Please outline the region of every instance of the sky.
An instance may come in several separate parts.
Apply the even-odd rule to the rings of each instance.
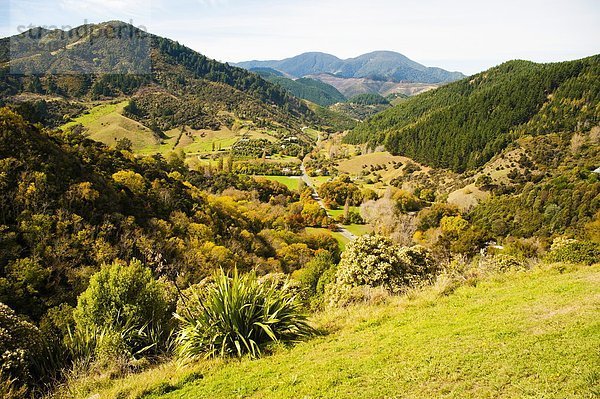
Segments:
[[[217,60],[231,62],[250,60],[281,59],[309,51],[322,51],[345,59],[376,50],[397,51],[422,64],[472,74],[511,59],[526,59],[539,62],[571,60],[600,53],[600,0],[505,0],[501,1],[465,0],[198,0],[0,0],[0,37],[16,34],[27,26],[66,27],[118,19],[143,27],[152,33],[175,40]]]

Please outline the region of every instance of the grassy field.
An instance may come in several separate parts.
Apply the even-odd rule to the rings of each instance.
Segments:
[[[367,225],[353,224],[348,225],[343,225],[344,228],[356,236],[360,236],[364,235],[373,231],[372,227]],[[327,209],[328,214],[334,219],[344,214],[343,208],[334,210]],[[349,209],[350,211],[360,213],[360,207],[352,206]]]
[[[128,101],[124,101],[119,103],[108,103],[98,105],[90,109],[88,113],[81,115],[73,120],[62,126],[63,129],[68,128],[76,124],[80,124],[87,128],[91,139],[102,142],[113,147],[118,139],[127,138],[131,141],[133,149],[137,151],[149,148],[160,148],[160,142],[150,129],[137,122],[122,115],[123,109],[128,103]]]
[[[344,225],[344,228],[356,236],[361,236],[370,233],[372,233],[373,230],[371,226],[367,225],[353,224],[349,225]]]
[[[291,190],[296,191],[298,190],[301,178],[300,177],[292,176],[257,176],[255,177],[263,178],[281,183],[288,187]]]
[[[271,141],[275,141],[274,137],[262,131],[255,131],[244,128],[234,130],[224,127],[215,131],[202,129],[197,131],[186,126],[183,135],[180,127],[163,132],[165,137],[159,138],[147,127],[133,120],[123,116],[123,110],[129,101],[123,101],[119,103],[104,103],[93,106],[87,113],[83,114],[62,126],[63,130],[76,124],[80,124],[87,128],[91,138],[111,146],[115,146],[117,139],[128,138],[132,143],[132,148],[136,153],[147,155],[158,153],[165,155],[174,150],[183,149],[190,158],[197,159],[198,155],[205,155],[221,150],[228,150],[241,136],[246,135],[251,138],[263,138]],[[300,162],[297,158],[287,157],[282,157],[276,161],[285,161]]]
[[[344,214],[344,210],[342,206],[341,208],[333,210],[331,209],[327,209],[327,211],[331,217],[336,218]],[[350,208],[349,206],[349,211],[354,212],[360,213],[360,207],[352,206]]]
[[[185,366],[170,364],[124,379],[102,385],[100,391],[82,391],[82,396],[98,392],[101,398],[149,397],[154,398],[485,398],[598,398],[600,382],[600,266],[588,267],[559,266],[500,275],[480,282],[476,285],[465,285],[444,296],[438,287],[429,288],[406,297],[393,298],[381,305],[366,305],[334,310],[316,316],[313,321],[328,334],[290,348],[278,348],[273,355],[258,360],[205,361]]]

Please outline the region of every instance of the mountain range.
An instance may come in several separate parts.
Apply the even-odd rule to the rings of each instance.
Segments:
[[[461,72],[450,72],[440,68],[432,67],[427,67],[408,58],[402,54],[390,51],[376,51],[353,58],[343,60],[333,55],[319,52],[312,52],[304,53],[294,57],[281,60],[261,61],[246,61],[234,65],[248,69],[253,68],[271,68],[295,78],[304,77],[310,75],[331,74],[341,78],[366,78],[381,81],[430,83],[446,83],[466,77]]]
[[[234,65],[251,70],[267,70],[277,71],[287,78],[294,79],[307,77],[327,84],[334,87],[347,98],[366,93],[376,93],[385,96],[398,93],[405,95],[414,95],[465,77],[461,72],[451,72],[438,68],[425,66],[414,61],[399,53],[388,51],[376,51],[353,58],[342,60],[330,54],[315,52],[306,53],[282,60],[241,62]]]

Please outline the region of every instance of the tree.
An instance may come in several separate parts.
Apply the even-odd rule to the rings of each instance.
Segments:
[[[430,252],[422,246],[406,247],[400,247],[384,237],[375,235],[366,235],[356,239],[348,245],[342,256],[336,275],[336,284],[343,286],[354,287],[360,286],[383,287],[392,292],[399,292],[404,288],[419,281],[433,278],[437,267]]]
[[[42,361],[41,356],[43,355],[44,345],[42,335],[37,327],[21,318],[9,307],[0,302],[0,384],[4,383],[3,378],[15,379],[21,384],[26,386],[35,382],[35,379],[41,377],[36,369],[35,364],[40,364]]]
[[[77,331],[84,334],[103,329],[123,335],[123,342],[131,352],[141,349],[151,342],[152,337],[143,338],[135,334],[138,330],[145,329],[152,330],[158,333],[167,333],[169,323],[175,302],[175,296],[171,285],[165,282],[154,279],[150,270],[142,265],[139,261],[135,260],[127,264],[119,260],[109,265],[104,265],[101,270],[92,276],[88,288],[79,296],[77,306],[74,312],[74,317]]]
[[[117,184],[127,188],[133,193],[137,195],[143,194],[146,190],[145,183],[145,179],[140,174],[135,172],[131,170],[122,170],[111,175],[113,179]]]
[[[118,139],[116,143],[115,149],[119,150],[120,151],[131,151],[132,147],[132,141],[125,137],[124,138]]]

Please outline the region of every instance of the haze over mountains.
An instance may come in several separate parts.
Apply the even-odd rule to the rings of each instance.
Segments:
[[[411,60],[402,54],[390,51],[376,51],[353,58],[342,60],[333,55],[319,52],[309,52],[287,59],[276,61],[252,61],[242,62],[234,65],[248,69],[260,67],[272,68],[296,78],[325,73],[331,74],[344,78],[366,78],[377,80],[400,82],[405,81],[427,83],[442,83],[454,81],[466,76],[459,72],[450,72],[440,68],[428,67]]]
[[[376,51],[353,58],[343,60],[333,55],[319,52],[310,52],[282,60],[258,61],[246,61],[234,65],[251,70],[268,68],[282,73],[291,79],[306,77],[316,79],[333,86],[348,98],[362,93],[378,93],[384,95],[388,95],[393,93],[414,94],[422,92],[442,84],[458,80],[466,76],[459,72],[450,72],[440,68],[425,66],[414,61],[399,53],[388,51]],[[424,86],[418,85],[414,83],[427,84]]]

